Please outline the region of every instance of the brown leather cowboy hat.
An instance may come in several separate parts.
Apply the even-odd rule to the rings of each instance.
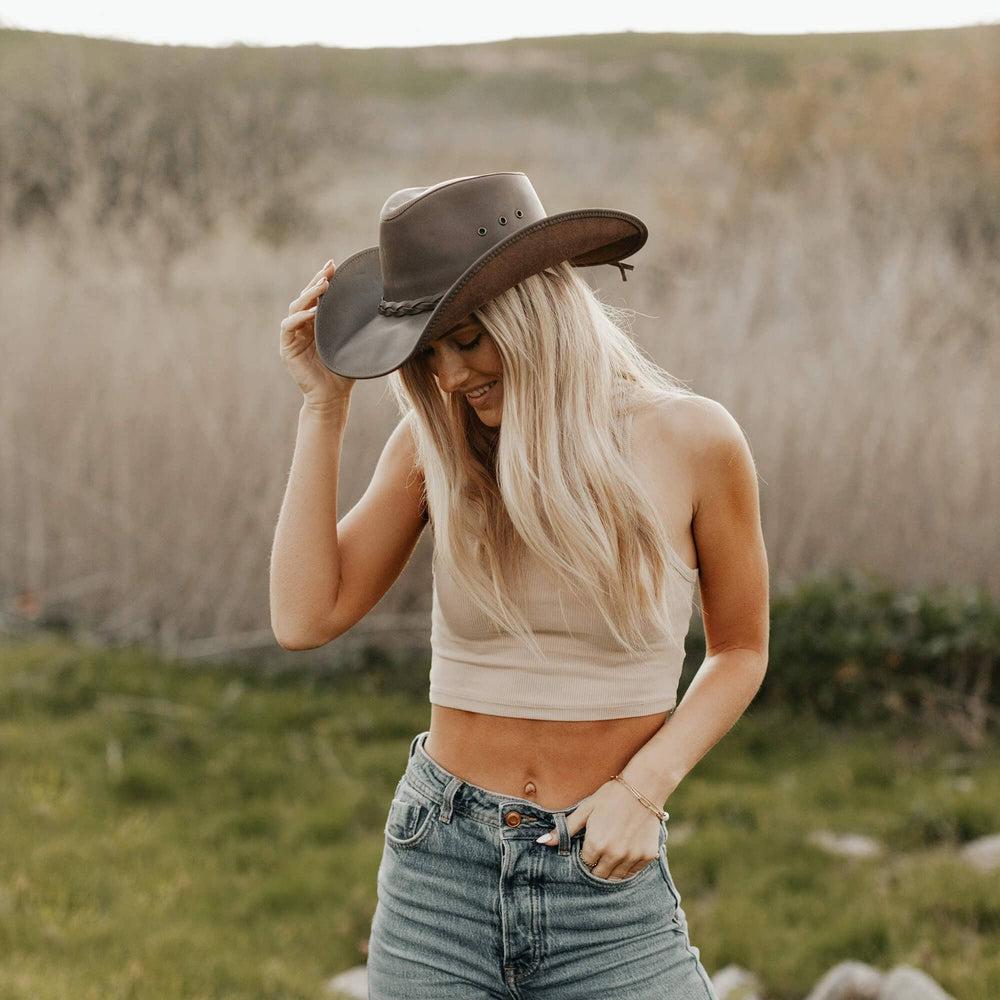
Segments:
[[[528,177],[520,171],[504,171],[449,179],[430,186],[400,189],[386,200],[380,214],[379,244],[353,254],[337,266],[315,314],[316,350],[327,369],[347,377],[365,379],[385,375],[401,367],[425,342],[441,336],[483,304],[533,274],[566,260],[575,267],[614,263],[624,273],[633,266],[620,261],[640,250],[649,235],[643,221],[624,211],[602,208],[579,209],[548,216]]]

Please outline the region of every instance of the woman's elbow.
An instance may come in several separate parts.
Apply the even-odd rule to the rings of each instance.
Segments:
[[[279,627],[272,620],[272,631],[279,646],[288,651],[301,651],[318,648],[325,645],[337,636],[328,635],[315,628],[297,627]]]

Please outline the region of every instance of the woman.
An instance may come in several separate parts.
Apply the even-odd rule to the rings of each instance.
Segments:
[[[374,999],[488,998],[684,1000],[717,996],[692,942],[666,856],[668,814],[659,806],[743,713],[761,683],[768,660],[768,580],[753,460],[740,427],[721,405],[692,393],[644,357],[577,272],[578,266],[619,262],[645,242],[644,224],[626,213],[594,208],[547,216],[524,174],[504,171],[395,192],[382,209],[379,246],[322,268],[292,303],[281,330],[281,354],[304,395],[293,464],[275,538],[271,577],[272,625],[285,649],[315,648],[341,635],[374,606],[401,572],[429,520],[434,536],[430,729],[416,735],[388,812],[368,960],[369,996]],[[342,519],[335,516],[340,453],[355,379],[386,374],[403,416],[384,448],[368,490]],[[677,706],[676,692],[696,581],[705,625],[708,656]]]

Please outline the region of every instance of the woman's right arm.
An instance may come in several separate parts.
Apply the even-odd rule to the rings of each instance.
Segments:
[[[270,609],[272,630],[281,647],[295,650],[313,648],[327,643],[351,627],[378,602],[404,568],[424,526],[423,480],[415,459],[415,446],[407,418],[402,419],[388,439],[366,492],[346,516],[337,522],[337,500],[341,449],[346,428],[354,380],[332,373],[321,363],[315,348],[314,314],[334,268],[331,259],[290,303],[288,317],[281,322],[280,344],[281,356],[303,394],[294,455],[272,547],[270,574]]]
[[[349,403],[320,410],[304,405],[299,413],[298,434],[290,475],[276,530],[271,562],[270,591],[271,623],[277,642],[286,649],[299,650],[321,647],[352,627],[378,603],[408,562],[425,525],[423,483],[415,458],[415,448],[407,417],[399,422],[387,441],[365,493],[343,518],[336,517],[340,457]]]

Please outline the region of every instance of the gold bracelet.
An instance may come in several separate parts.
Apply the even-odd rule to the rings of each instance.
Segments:
[[[612,780],[617,780],[628,788],[638,799],[638,800],[659,818],[663,822],[669,819],[669,813],[661,808],[656,806],[645,796],[634,788],[623,778],[621,774],[615,774]]]

